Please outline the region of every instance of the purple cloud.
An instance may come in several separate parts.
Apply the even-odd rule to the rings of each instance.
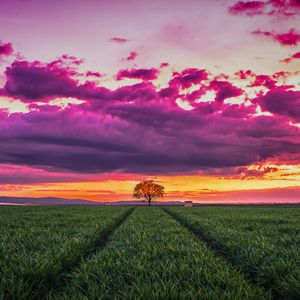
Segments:
[[[13,52],[13,48],[11,43],[3,43],[0,39],[0,56],[8,56],[12,54]]]
[[[6,82],[1,92],[5,95],[28,103],[29,112],[9,114],[6,110],[0,111],[0,128],[6,128],[0,132],[0,164],[23,165],[50,170],[62,170],[70,172],[85,173],[113,172],[159,174],[183,173],[196,172],[213,168],[224,168],[241,167],[281,155],[288,155],[292,157],[300,151],[299,137],[300,129],[291,125],[290,121],[299,122],[299,92],[291,91],[274,83],[276,76],[256,75],[249,71],[238,73],[242,77],[247,75],[255,79],[254,84],[268,87],[271,91],[254,99],[249,106],[223,103],[225,99],[241,95],[245,92],[227,80],[209,79],[207,71],[193,68],[174,73],[166,88],[157,88],[150,80],[157,79],[158,69],[143,69],[121,70],[116,77],[142,79],[140,83],[115,89],[101,87],[90,81],[82,84],[73,79],[74,70],[56,63],[43,64],[39,62],[20,61],[12,64],[6,71]],[[47,104],[48,100],[61,96],[69,96],[84,100],[82,104],[71,104],[64,108]],[[195,101],[207,90],[213,90],[217,93],[214,101],[208,102]],[[187,111],[177,105],[177,97],[193,104],[193,110]],[[271,112],[273,116],[257,116],[256,111],[259,105],[263,111]],[[183,93],[188,88],[199,84],[196,90]]]
[[[200,83],[208,78],[208,74],[206,70],[201,69],[201,70],[194,68],[188,68],[179,73],[178,72],[174,72],[173,74],[173,78],[170,80],[169,85],[172,86],[177,86],[178,88],[185,89],[190,87],[193,85],[198,84]]]
[[[4,88],[5,93],[9,96],[18,97],[22,98],[25,102],[26,100],[30,101],[57,96],[71,96],[72,92],[77,85],[76,81],[70,77],[68,70],[59,67],[55,65],[43,65],[38,62],[15,61],[11,66],[7,68],[5,74],[7,78]]]
[[[228,8],[229,12],[236,15],[239,14],[243,14],[248,16],[263,15],[282,17],[290,17],[300,13],[300,5],[299,0],[270,0],[266,1],[238,1]]]
[[[270,77],[272,76],[264,75],[255,75],[255,81],[249,86],[252,87],[256,87],[263,86],[269,89],[274,89],[276,86],[277,81]]]
[[[299,145],[296,141],[300,132],[298,128],[291,127],[286,118],[269,116],[253,117],[254,108],[248,108],[241,105],[233,105],[222,104],[222,114],[214,108],[214,103],[199,103],[193,111],[186,111],[167,101],[163,103],[155,90],[150,86],[142,92],[141,87],[124,87],[123,91],[118,91],[124,101],[111,101],[97,110],[85,104],[79,105],[72,105],[64,109],[53,106],[36,106],[35,110],[27,113],[16,113],[9,115],[3,111],[0,117],[0,126],[7,129],[0,134],[0,140],[3,141],[0,154],[0,163],[19,164],[47,169],[84,173],[108,172],[119,171],[133,173],[157,173],[161,174],[194,172],[211,168],[223,168],[243,166],[284,153],[299,153]],[[133,89],[140,90],[139,94],[132,96]],[[270,110],[275,110],[271,107],[266,108]],[[270,102],[264,100],[265,105]]]
[[[296,122],[300,122],[300,91],[286,91],[288,90],[278,88],[272,91],[270,91],[265,95],[260,97],[259,99],[263,110],[268,111],[274,114],[281,116],[286,116],[295,121]]]
[[[112,37],[114,38],[110,38],[109,41],[121,44],[126,43],[129,41],[128,39],[119,37]]]
[[[134,61],[136,58],[138,54],[137,52],[133,51],[131,51],[130,54],[126,59],[128,61]]]
[[[88,73],[87,71],[85,75],[88,76],[100,78],[102,75],[102,74],[98,72],[88,71]]]
[[[291,61],[296,59],[300,59],[300,51],[293,54],[293,55],[289,57],[282,60],[281,61],[286,63],[290,63]]]
[[[124,78],[140,79],[145,80],[152,80],[156,79],[159,71],[158,70],[154,68],[149,68],[151,69],[133,69],[127,70],[127,69],[119,71],[116,77],[117,80],[120,80]]]
[[[216,98],[215,100],[222,103],[225,99],[242,95],[245,92],[241,89],[236,87],[230,83],[231,82],[225,81],[213,80],[210,84],[210,88],[216,91]]]
[[[229,11],[233,14],[243,14],[241,13],[248,15],[258,15],[263,13],[263,10],[265,6],[265,2],[261,1],[239,1],[233,5],[230,8],[229,6]]]
[[[267,37],[272,39],[276,42],[277,42],[283,46],[297,46],[300,41],[300,33],[298,33],[295,29],[291,28],[287,33],[282,33],[278,34],[273,32],[267,31],[263,31],[259,29],[252,32],[253,35],[259,35]]]
[[[73,68],[61,64],[60,60],[47,64],[43,64],[39,62],[16,61],[9,67],[5,70],[6,82],[2,90],[0,88],[0,94],[21,99],[25,102],[47,102],[57,97],[74,97],[80,99],[84,99],[88,98],[93,99],[109,99],[112,92],[102,87],[98,87],[92,82],[87,82],[80,85],[72,76],[77,75]],[[87,76],[94,76],[98,77],[102,75],[97,72],[87,72]]]

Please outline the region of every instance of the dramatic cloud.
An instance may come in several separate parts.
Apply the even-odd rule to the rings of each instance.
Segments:
[[[47,97],[60,96],[71,96],[73,91],[77,84],[75,80],[70,78],[70,73],[67,68],[62,68],[54,64],[44,65],[38,62],[16,61],[9,67],[8,67],[5,73],[7,78],[4,88],[5,93],[10,96],[18,97],[29,100],[35,100]]]
[[[298,153],[300,144],[296,142],[299,135],[299,129],[290,127],[285,121],[271,117],[250,117],[250,110],[240,106],[235,107],[236,112],[220,114],[212,108],[210,114],[202,107],[214,104],[200,104],[194,111],[186,111],[167,103],[160,103],[156,100],[146,100],[140,99],[133,104],[128,102],[120,103],[113,103],[104,109],[96,111],[88,111],[80,106],[73,106],[63,110],[53,107],[52,111],[46,107],[24,114],[18,113],[9,115],[2,113],[0,120],[1,127],[6,129],[0,133],[1,148],[0,163],[18,164],[47,169],[87,173],[108,172],[117,171],[139,173],[175,173],[194,172],[201,169],[234,167],[247,165],[281,153]],[[223,111],[231,109],[231,105],[224,105]]]
[[[300,122],[300,91],[289,91],[278,89],[269,92],[260,98],[262,108],[265,110],[277,115],[287,116],[291,119],[297,122]]]
[[[99,88],[92,82],[87,82],[81,85],[71,76],[78,75],[71,66],[62,65],[62,61],[58,60],[47,64],[43,64],[39,62],[15,61],[11,66],[6,69],[5,74],[7,79],[5,85],[0,91],[0,95],[8,96],[21,99],[25,102],[48,102],[56,97],[74,97],[80,99],[84,99],[88,98],[93,99],[102,99],[106,100],[110,98],[111,92],[104,88]],[[86,75],[90,76],[98,77],[102,75],[97,72],[87,72]]]
[[[27,113],[1,114],[0,121],[1,128],[5,128],[0,135],[1,144],[0,163],[19,164],[51,170],[61,170],[86,173],[109,172],[117,171],[139,173],[175,173],[194,172],[211,168],[223,168],[247,165],[283,153],[297,153],[299,149],[299,129],[289,126],[287,120],[264,116],[260,117],[252,117],[253,109],[237,105],[223,105],[221,114],[215,108],[213,103],[199,103],[193,111],[186,111],[169,102],[163,103],[155,90],[148,86],[147,93],[132,94],[133,90],[138,88],[123,87],[123,102],[113,101],[100,109],[96,110],[85,105],[73,105],[63,109],[53,106],[37,106],[35,110]],[[264,109],[275,111],[267,96],[262,100]],[[294,117],[293,112],[287,111],[287,117]],[[293,97],[290,102],[298,105]],[[279,113],[284,114],[281,108]]]
[[[300,41],[300,33],[298,33],[295,29],[291,29],[290,31],[286,33],[282,33],[278,34],[273,32],[267,31],[263,31],[259,29],[257,30],[252,32],[252,34],[256,35],[260,35],[273,39],[274,41],[279,43],[283,46],[297,46]]]
[[[139,69],[121,70],[119,71],[116,77],[117,80],[120,80],[124,78],[129,78],[147,80],[152,80],[156,79],[158,74],[158,70],[154,68],[150,68],[152,69]]]
[[[0,39],[0,57],[3,56],[8,56],[13,53],[13,48],[11,43],[3,43]]]
[[[269,93],[262,93],[248,105],[228,103],[224,100],[242,95],[246,92],[231,82],[229,76],[222,75],[213,77],[204,69],[189,68],[179,72],[174,72],[166,87],[162,88],[156,86],[150,81],[157,78],[159,72],[156,68],[120,70],[115,79],[131,78],[142,80],[137,84],[121,86],[116,89],[109,89],[90,81],[80,83],[74,79],[78,74],[72,66],[58,60],[47,64],[38,62],[16,61],[6,69],[6,81],[1,91],[2,95],[28,103],[28,111],[23,113],[10,113],[5,110],[0,111],[0,164],[20,165],[57,172],[93,173],[114,172],[152,174],[190,173],[218,168],[244,167],[273,157],[289,154],[291,158],[300,151],[300,129],[289,122],[299,122],[299,92],[287,90],[287,87],[279,87],[276,79],[285,76],[284,72],[279,72],[272,76],[256,75],[251,70],[236,72],[239,78],[251,78],[253,87],[269,88]],[[71,104],[63,107],[51,104],[50,100],[57,97],[72,97],[83,100],[77,104]],[[216,96],[209,102],[198,101],[206,92],[213,92]],[[268,116],[256,114],[259,105],[262,110],[274,114]],[[178,105],[178,99],[191,106],[188,111]],[[84,75],[95,76],[92,72]]]

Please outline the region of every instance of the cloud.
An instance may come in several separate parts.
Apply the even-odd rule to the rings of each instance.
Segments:
[[[122,172],[128,173],[167,174],[195,172],[212,168],[224,168],[248,165],[284,153],[299,153],[299,143],[296,142],[300,132],[298,128],[292,128],[285,119],[270,116],[252,117],[253,109],[238,105],[223,104],[221,108],[222,114],[214,108],[214,103],[198,103],[194,110],[186,111],[168,101],[162,101],[156,91],[150,85],[142,92],[141,87],[124,87],[122,101],[112,101],[97,110],[85,105],[71,105],[63,109],[58,107],[38,106],[32,112],[8,114],[4,112],[0,115],[0,126],[5,129],[0,134],[1,149],[0,156],[0,163],[23,165],[50,170],[81,173]],[[141,90],[137,95],[131,95],[134,89]]]
[[[240,70],[234,74],[238,76],[238,78],[239,78],[243,80],[247,78],[255,76],[255,74],[250,70],[245,70],[247,71],[241,70]]]
[[[175,87],[177,87],[181,89],[185,89],[200,83],[208,78],[208,74],[206,70],[202,69],[190,68],[188,68],[179,73],[180,72],[174,72],[173,74],[173,78],[169,81],[169,85]]]
[[[99,180],[99,176],[87,175],[84,177],[80,174],[64,172],[47,171],[42,169],[23,166],[21,165],[0,164],[1,173],[0,176],[0,189],[2,189],[1,185],[16,184],[47,183],[54,182],[52,183],[65,182],[79,182],[84,180],[87,181],[94,181]]]
[[[266,75],[255,75],[254,74],[255,78],[254,82],[250,85],[248,86],[252,87],[256,87],[263,86],[269,89],[274,89],[276,86],[277,81],[270,76]]]
[[[236,75],[238,80],[239,79],[243,81],[248,82],[245,89],[247,93],[248,88],[259,87],[257,88],[262,87],[262,89],[258,92],[262,94],[265,89],[264,88],[271,90],[272,90],[277,88],[280,81],[280,85],[281,89],[285,89],[285,90],[296,87],[293,85],[283,85],[283,82],[287,82],[289,77],[293,75],[294,76],[291,72],[282,71],[274,72],[276,73],[270,75],[262,74],[257,74],[255,73],[251,70],[238,70],[240,71],[234,73],[235,77]]]
[[[85,75],[88,76],[100,78],[102,75],[102,74],[98,72],[88,71],[88,73],[87,71]]]
[[[217,191],[212,193],[208,193],[208,195],[202,194],[200,191],[198,195],[194,193],[188,198],[197,200],[201,199],[201,203],[205,202],[210,203],[233,203],[231,204],[243,203],[270,204],[279,203],[277,204],[288,203],[299,203],[299,196],[300,188],[296,186],[293,187],[277,188],[251,189],[252,190],[245,190],[229,191],[221,192]]]
[[[242,167],[271,158],[286,156],[289,161],[300,151],[300,128],[290,125],[291,121],[299,122],[299,92],[290,91],[274,82],[276,76],[256,75],[252,72],[239,72],[240,76],[251,76],[256,86],[266,86],[270,91],[257,97],[251,104],[234,104],[223,102],[229,98],[244,94],[244,90],[234,85],[229,79],[221,80],[209,77],[209,73],[204,69],[189,68],[179,72],[174,72],[166,87],[162,88],[156,86],[150,81],[157,78],[158,68],[122,70],[117,74],[117,79],[128,78],[140,79],[141,83],[122,86],[116,89],[108,89],[90,81],[81,84],[72,78],[77,75],[74,69],[59,62],[48,63],[19,61],[13,63],[6,71],[6,82],[2,91],[2,95],[26,102],[29,111],[22,113],[10,113],[4,110],[0,111],[0,141],[1,145],[0,164],[20,165],[53,172],[98,173],[115,172],[149,174],[171,174],[203,172],[216,168]],[[63,96],[76,98],[83,101],[63,107],[51,104],[50,99]],[[208,102],[197,101],[206,91],[215,91],[216,97]],[[178,98],[192,104],[192,109],[188,111],[181,108],[177,103]],[[255,115],[258,107],[274,115]]]
[[[13,52],[13,48],[11,43],[3,43],[0,39],[0,56],[8,56],[12,54]]]
[[[292,29],[286,33],[282,33],[278,34],[273,32],[267,31],[263,31],[259,29],[252,32],[253,35],[259,35],[264,36],[268,38],[270,38],[283,46],[297,46],[300,41],[300,33],[298,33],[294,28]]]
[[[74,65],[78,66],[82,64],[84,61],[84,59],[79,59],[76,57],[71,55],[65,54],[58,59],[56,60],[51,64],[63,65],[65,64],[70,65]]]
[[[160,64],[160,68],[168,67],[169,65],[169,63],[164,62]]]
[[[158,74],[158,70],[154,68],[149,68],[151,69],[134,69],[126,70],[128,69],[120,70],[118,73],[116,77],[117,80],[120,80],[126,78],[138,79],[147,80],[152,80],[156,79]]]
[[[300,4],[299,0],[269,0],[266,4],[266,5],[270,5],[272,8],[272,9],[269,13],[270,15],[279,14],[289,17],[289,16],[293,16],[300,13]]]
[[[267,175],[270,173],[273,173],[278,171],[279,169],[275,166],[271,166],[262,164],[260,165],[251,166],[236,168],[236,171],[239,173],[235,176],[232,176],[232,178],[239,178],[245,180],[254,179],[258,178],[262,179]]]
[[[213,80],[210,84],[210,88],[216,91],[216,96],[215,100],[222,103],[225,99],[242,95],[245,92],[241,89],[236,87],[230,83],[231,82],[225,81]]]
[[[266,1],[238,1],[227,9],[232,14],[236,15],[239,14],[243,14],[248,16],[263,15],[273,16],[282,18],[291,17],[296,15],[300,13],[300,5],[299,0],[270,0]]]
[[[133,51],[131,51],[130,54],[126,59],[128,61],[134,61],[136,58],[138,54],[137,52]]]
[[[60,60],[57,60],[46,64],[36,61],[32,62],[24,61],[14,61],[11,66],[5,70],[6,80],[4,87],[0,91],[2,95],[20,99],[25,102],[48,102],[57,97],[74,97],[80,99],[84,99],[88,98],[95,99],[103,99],[107,100],[110,96],[111,92],[104,88],[99,88],[92,82],[87,82],[83,84],[79,84],[77,80],[73,79],[72,76],[78,75],[72,66],[66,65]],[[86,75],[99,77],[101,74],[97,72],[87,72]]]
[[[300,59],[300,52],[297,52],[295,53],[291,56],[287,58],[281,60],[281,62],[290,63],[291,61],[296,59]]]
[[[125,38],[117,37],[112,37],[114,38],[110,38],[109,41],[117,43],[122,44],[129,42],[129,40]]]
[[[260,97],[259,100],[261,104],[262,109],[264,110],[280,116],[288,116],[292,120],[296,122],[300,122],[300,91],[287,91],[279,88],[272,91],[270,91],[265,95]]]
[[[67,68],[62,68],[54,64],[50,64],[44,65],[38,62],[16,61],[6,69],[5,73],[7,80],[4,87],[5,95],[19,97],[25,100],[35,100],[48,97],[61,96],[71,96],[74,89],[77,85],[76,81],[70,77],[70,73]]]
[[[258,15],[263,14],[263,11],[265,7],[265,2],[261,1],[239,1],[233,5],[229,7],[229,11],[233,14],[245,14],[250,16],[254,15]]]

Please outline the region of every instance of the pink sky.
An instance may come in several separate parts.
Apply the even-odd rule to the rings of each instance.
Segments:
[[[165,184],[170,199],[220,200],[230,196],[236,201],[247,198],[249,194],[272,201],[279,188],[283,200],[297,201],[300,176],[300,5],[297,0],[235,1],[224,0],[150,1],[129,0],[125,1],[71,1],[3,0],[0,4],[0,195],[19,196],[58,196],[99,200],[117,200],[130,197],[133,186],[137,181],[147,178],[157,178]]]

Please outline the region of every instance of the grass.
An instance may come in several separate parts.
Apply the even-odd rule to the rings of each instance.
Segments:
[[[0,299],[30,299],[39,298],[46,293],[64,277],[64,273],[69,271],[74,266],[79,263],[82,258],[92,252],[107,232],[111,228],[129,212],[129,208],[119,208],[113,207],[107,208],[73,207],[0,207],[1,216],[0,223],[0,268],[1,272],[0,285]]]
[[[106,248],[81,265],[79,269],[71,275],[69,284],[61,294],[52,295],[52,299],[176,299],[268,299],[269,295],[260,289],[251,285],[242,277],[240,273],[210,251],[205,244],[197,239],[176,221],[159,208],[137,208],[131,216],[112,236]]]
[[[190,208],[170,207],[165,210],[158,207],[140,207],[133,209],[129,207],[2,207],[0,209],[0,299],[300,299],[300,272],[299,268],[300,224],[300,207],[196,207]]]
[[[177,208],[167,209],[173,216],[211,246],[214,250],[240,269],[246,276],[259,285],[271,291],[274,298],[285,299],[300,299],[300,211],[299,207],[199,207],[185,210]]]

